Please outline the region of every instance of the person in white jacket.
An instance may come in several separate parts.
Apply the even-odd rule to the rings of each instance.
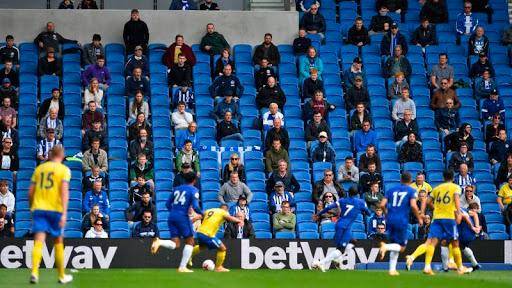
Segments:
[[[15,205],[15,198],[14,194],[10,191],[9,192],[8,182],[5,180],[0,180],[0,204],[3,204],[7,206],[7,212],[10,216],[14,211]]]
[[[185,103],[183,102],[179,102],[177,107],[177,111],[173,112],[172,115],[172,122],[174,126],[175,130],[186,129],[188,129],[189,124],[193,121],[193,117],[191,113],[185,111]]]
[[[88,230],[85,236],[85,238],[108,238],[108,236],[107,232],[105,232],[103,228],[103,224],[101,218],[98,218],[94,223],[93,227],[90,228],[90,230]]]
[[[88,87],[85,89],[84,94],[84,111],[88,109],[88,104],[90,101],[94,101],[97,105],[97,109],[102,109],[102,106],[103,90],[100,89],[99,82],[96,78],[92,78]]]

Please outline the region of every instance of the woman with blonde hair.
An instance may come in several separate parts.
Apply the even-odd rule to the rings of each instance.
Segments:
[[[223,170],[222,177],[223,175],[223,183],[225,183],[229,181],[230,180],[230,176],[232,172],[237,172],[239,176],[239,180],[242,182],[246,183],[246,178],[244,165],[240,163],[240,158],[238,154],[234,153],[230,155],[230,159],[229,163],[226,164]]]
[[[97,109],[102,109],[102,101],[104,92],[100,89],[99,82],[97,78],[92,78],[89,83],[89,86],[85,89],[84,94],[84,101],[85,103],[84,110],[88,110],[88,104],[90,101],[94,101],[96,103]]]

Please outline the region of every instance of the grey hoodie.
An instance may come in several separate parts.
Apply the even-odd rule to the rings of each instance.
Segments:
[[[251,202],[253,194],[247,185],[240,181],[236,184],[234,184],[230,181],[225,182],[218,193],[218,200],[223,204],[231,202],[237,202],[239,197],[243,195],[247,198],[247,203]]]

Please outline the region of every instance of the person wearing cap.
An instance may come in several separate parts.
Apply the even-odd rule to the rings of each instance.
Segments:
[[[266,173],[270,173],[277,170],[278,168],[279,161],[282,160],[286,161],[288,165],[289,168],[290,164],[290,161],[288,153],[288,151],[283,148],[281,144],[281,140],[279,139],[274,139],[272,143],[272,148],[268,150],[265,154],[265,171]]]
[[[365,103],[357,103],[356,108],[353,112],[350,117],[349,128],[350,131],[359,130],[362,128],[362,125],[364,121],[371,121],[371,117],[370,113],[366,108],[364,104]]]
[[[239,180],[238,173],[233,171],[230,175],[230,180],[222,185],[222,186],[218,193],[218,199],[220,203],[225,204],[232,203],[236,203],[241,196],[245,196],[249,205],[253,197],[253,193],[247,185]]]
[[[430,108],[433,110],[441,109],[446,107],[446,101],[450,98],[453,102],[453,107],[457,109],[460,108],[461,104],[457,95],[456,91],[449,86],[450,81],[446,78],[440,79],[440,88],[436,89],[433,94],[431,98],[430,104]]]
[[[307,49],[311,46],[311,39],[307,38],[307,33],[305,29],[304,28],[300,28],[298,33],[298,37],[294,39],[293,44],[293,51],[296,56],[298,56],[303,55],[307,53]]]
[[[296,206],[293,195],[285,190],[285,187],[283,182],[279,181],[277,182],[276,182],[273,188],[273,192],[270,195],[269,199],[270,204],[269,205],[271,213],[279,213],[283,210],[281,210],[281,205],[283,201],[288,201],[292,212],[295,210],[295,206]]]
[[[356,153],[362,152],[366,150],[366,147],[370,144],[376,145],[377,140],[376,139],[376,133],[372,130],[371,129],[371,122],[369,121],[363,121],[362,129],[361,130],[357,130],[354,134],[354,146]]]
[[[408,46],[407,41],[404,36],[400,33],[397,23],[393,22],[391,25],[390,30],[386,33],[384,35],[381,41],[380,48],[380,56],[389,56],[394,55],[396,46],[400,46],[401,48],[402,55],[406,55],[408,51]]]
[[[496,89],[491,91],[490,96],[489,98],[484,100],[483,103],[481,110],[482,114],[482,119],[487,120],[492,120],[493,115],[498,114],[503,122],[505,122],[505,115],[506,109],[504,104],[503,99],[499,98],[499,94],[497,90]]]
[[[101,42],[101,36],[98,34],[94,34],[92,38],[92,42],[84,45],[82,49],[82,62],[86,65],[92,65],[96,63],[97,57],[98,56],[100,55],[105,56],[105,51],[103,46]]]
[[[250,208],[248,205],[247,197],[244,195],[240,195],[237,200],[236,205],[232,205],[229,209],[229,214],[235,217],[238,213],[242,213],[249,222],[250,220]],[[227,204],[222,204],[221,207],[222,209],[222,206]]]
[[[305,79],[309,78],[312,69],[316,69],[318,74],[318,79],[322,80],[323,67],[323,63],[322,59],[318,56],[317,49],[312,46],[307,49],[307,54],[300,57],[299,60],[299,67],[298,65],[299,73],[299,85],[302,85]]]
[[[108,238],[108,234],[107,233],[103,228],[103,222],[101,218],[99,218],[94,221],[93,227],[89,228],[91,229],[87,231],[84,237],[85,238],[94,238],[92,239],[100,238],[104,239]]]
[[[354,86],[356,76],[360,76],[362,78],[363,84],[366,88],[367,81],[366,74],[363,68],[363,63],[361,58],[356,56],[353,60],[352,65],[347,69],[343,72],[343,82],[347,90]]]
[[[202,38],[200,43],[200,47],[202,51],[208,54],[213,55],[217,55],[221,54],[222,50],[226,48],[230,48],[229,44],[226,40],[223,35],[215,31],[215,25],[212,23],[208,23],[206,27],[206,34]]]
[[[172,87],[185,86],[192,86],[192,67],[187,63],[187,59],[185,54],[178,54],[178,63],[174,65],[173,64],[169,70],[168,77],[168,85]]]
[[[37,159],[39,162],[43,162],[48,160],[49,151],[55,146],[57,145],[61,145],[61,143],[59,140],[55,138],[55,129],[51,128],[48,128],[46,132],[46,138],[42,139],[39,143],[37,149]]]
[[[497,90],[497,85],[493,78],[491,78],[491,74],[489,70],[485,69],[481,74],[481,77],[476,78],[475,81],[474,95],[477,100],[489,98],[492,91]]]
[[[193,0],[172,0],[171,4],[170,5],[169,10],[183,10],[181,11],[190,10],[198,10],[198,8],[196,2]]]
[[[362,47],[366,45],[370,44],[371,41],[368,32],[367,28],[363,26],[363,19],[360,17],[356,17],[354,24],[349,30],[348,32],[347,43],[349,43],[358,47]]]
[[[225,95],[223,99],[215,105],[213,111],[211,111],[211,115],[217,122],[221,122],[224,118],[225,112],[231,112],[233,118],[236,122],[240,122],[241,118],[240,108],[239,107],[239,103],[233,100],[233,93],[231,90],[227,90]]]
[[[409,78],[412,73],[412,67],[408,59],[404,56],[402,46],[397,44],[394,48],[394,52],[393,56],[387,58],[383,68],[383,77],[388,78],[393,77],[395,74],[400,72],[404,74],[405,78]]]
[[[302,100],[305,100],[309,98],[313,98],[315,92],[319,90],[325,93],[324,86],[324,84],[322,80],[318,79],[318,71],[315,69],[311,69],[310,72],[310,77],[306,78],[303,83],[302,88]]]
[[[10,60],[11,64],[16,65],[17,68],[19,68],[19,51],[18,47],[14,44],[14,37],[11,35],[7,35],[5,41],[6,39],[6,43],[4,45],[0,46],[0,63],[4,63],[8,60]]]
[[[466,164],[469,171],[473,171],[474,167],[474,158],[472,154],[469,150],[469,148],[466,142],[461,142],[459,146],[459,149],[453,153],[449,160],[448,165],[448,169],[452,171],[454,171],[459,168],[461,164]]]
[[[82,80],[82,85],[85,87],[89,85],[91,79],[96,78],[98,81],[102,90],[107,90],[111,82],[111,76],[109,70],[105,65],[105,59],[103,55],[96,55],[96,64],[88,66],[81,76]]]
[[[38,118],[39,120],[47,116],[48,116],[50,108],[57,108],[58,112],[58,119],[62,120],[64,119],[65,111],[65,106],[61,96],[60,90],[57,88],[53,88],[51,92],[52,96],[51,97],[44,100],[41,104],[39,108],[38,114]]]
[[[140,20],[140,15],[138,9],[131,9],[131,17],[129,21],[125,23],[123,31],[123,38],[127,53],[131,53],[136,46],[141,46],[144,52],[146,51],[149,40],[149,31],[148,27],[144,21]]]
[[[166,65],[169,69],[174,65],[178,64],[179,59],[179,55],[181,54],[185,55],[186,59],[186,63],[191,66],[194,66],[196,63],[196,58],[190,46],[184,43],[184,36],[179,34],[175,36],[175,42],[170,45],[166,50],[162,57],[162,61],[164,65]]]
[[[239,176],[239,180],[245,183],[246,181],[245,169],[243,164],[241,162],[240,156],[236,153],[232,153],[230,156],[229,162],[225,165],[222,174],[222,179],[223,183],[225,183],[229,181],[231,173],[236,172],[237,172]]]
[[[475,31],[470,37],[468,41],[468,52],[469,56],[474,55],[479,55],[479,53],[483,52],[487,54],[489,51],[489,41],[488,36],[484,35],[485,31],[483,27],[482,26],[478,26]]]
[[[345,97],[346,109],[349,111],[356,108],[357,103],[363,103],[365,107],[370,107],[370,96],[368,90],[364,85],[363,77],[357,75],[354,79],[354,85],[348,89]]]
[[[189,163],[185,162],[181,164],[181,168],[177,174],[176,172],[176,175],[173,181],[173,187],[176,187],[187,184],[185,177],[183,176],[190,172],[193,172],[192,165]],[[195,181],[194,186],[198,189],[200,189],[200,185],[199,181]]]
[[[330,103],[324,98],[324,94],[321,90],[317,90],[314,94],[313,98],[312,98],[304,104],[303,110],[305,121],[313,119],[313,115],[319,111],[324,119],[328,119],[329,112],[335,110],[336,106]]]
[[[481,52],[477,54],[479,56],[477,61],[471,65],[469,76],[472,78],[477,78],[478,76],[482,76],[482,73],[487,70],[489,73],[491,78],[495,76],[495,70],[492,63],[489,60],[486,53],[485,52]]]
[[[464,35],[468,35],[472,34],[475,30],[479,23],[478,17],[472,14],[472,6],[471,2],[465,1],[463,6],[464,8],[463,12],[458,14],[456,20],[455,29],[456,27],[456,44],[460,46],[461,36]]]
[[[254,69],[256,70],[254,74],[255,82],[256,89],[259,90],[265,85],[267,84],[267,79],[270,77],[278,78],[274,70],[270,65],[269,67],[269,60],[265,57],[264,57],[260,60],[259,65],[259,70],[258,68]]]
[[[378,33],[387,32],[393,22],[393,20],[388,14],[389,10],[385,5],[381,5],[379,9],[378,10],[378,14],[373,16],[372,15],[371,22],[369,28],[369,34],[372,35]]]
[[[416,118],[416,107],[415,102],[411,99],[410,98],[410,90],[407,88],[402,88],[402,93],[401,98],[394,103],[391,116],[395,123],[403,119],[405,110],[409,110],[411,113],[411,118],[414,119]]]
[[[399,99],[401,97],[403,88],[409,88],[409,85],[405,77],[404,73],[400,72],[399,72],[394,75],[394,79],[392,83],[388,85],[388,91],[387,95],[389,100]]]
[[[284,186],[284,190],[292,193],[296,193],[300,191],[300,184],[295,177],[290,171],[288,167],[288,163],[284,160],[280,160],[278,163],[278,167],[276,171],[272,172],[269,177],[266,183],[266,187],[265,190],[269,195],[273,190],[274,185],[278,182],[282,182]]]
[[[17,126],[17,119],[18,115],[17,111],[13,108],[11,106],[11,99],[9,98],[3,98],[2,101],[2,106],[0,106],[0,120],[8,117],[12,119],[12,126],[15,127]]]
[[[256,47],[254,53],[253,58],[253,64],[258,66],[263,58],[267,58],[269,62],[269,66],[275,67],[279,65],[280,61],[280,54],[278,48],[272,42],[272,33],[265,33],[264,38],[264,42]]]
[[[18,92],[15,87],[11,85],[11,80],[8,78],[3,78],[2,83],[0,87],[0,99],[8,98],[11,99],[11,102],[17,104],[18,102]]]
[[[313,4],[308,12],[304,13],[301,19],[299,24],[300,28],[304,29],[309,34],[318,34],[321,38],[325,38],[323,34],[326,30],[326,22],[324,17],[319,11],[319,5]]]
[[[428,21],[434,24],[439,24],[448,22],[448,10],[445,1],[441,0],[427,0],[423,6],[420,11],[420,19],[428,19]]]
[[[185,140],[185,142],[182,149],[176,154],[176,168],[178,171],[182,171],[182,167],[181,169],[183,163],[188,163],[191,165],[193,172],[195,172],[199,178],[200,176],[200,166],[199,162],[200,158],[198,151],[194,150],[192,146],[192,142],[189,140]]]
[[[413,162],[422,162],[423,159],[422,146],[417,140],[416,142],[416,135],[412,132],[408,134],[406,143],[405,141],[400,148],[400,152],[398,156],[398,162],[404,164],[402,163]]]
[[[418,46],[423,48],[432,45],[437,45],[436,26],[430,24],[428,18],[422,18],[421,23],[414,31],[412,35],[411,43]],[[422,50],[425,51],[425,49]]]
[[[38,47],[40,51],[47,51],[47,48],[53,48],[55,54],[60,52],[59,47],[60,44],[71,43],[79,43],[75,40],[71,40],[65,38],[55,31],[55,24],[52,22],[48,22],[46,25],[46,31],[41,32],[34,40],[34,44]]]
[[[11,59],[7,59],[2,63],[4,63],[4,67],[0,70],[0,79],[9,79],[10,81],[11,87],[18,88],[19,86],[19,73],[12,67],[14,67],[14,63]],[[1,53],[0,56],[1,58]]]
[[[230,64],[224,65],[223,75],[217,77],[209,87],[209,92],[212,98],[222,97],[226,93],[227,89],[233,91],[234,96],[237,100],[242,96],[244,91],[244,87],[241,83],[239,78],[235,75],[233,75],[233,68]]]
[[[329,139],[331,137],[331,133],[330,128],[328,124],[320,112],[316,112],[315,114],[314,112],[312,119],[308,121],[305,131],[305,138],[307,142],[307,148],[311,147],[312,143],[313,142],[317,140],[320,133],[325,131]]]
[[[148,78],[143,76],[142,71],[142,69],[138,67],[135,67],[132,72],[132,75],[128,77],[127,78],[125,82],[125,91],[126,95],[131,96],[133,97],[138,90],[142,91],[143,93],[146,97],[151,95],[151,90],[149,85],[150,85]]]
[[[62,70],[62,66],[60,62],[60,59],[56,58],[55,53],[55,49],[52,47],[48,47],[46,51],[46,55],[40,58],[39,57],[38,68],[38,76],[48,75],[52,75],[61,76]]]
[[[131,55],[125,65],[124,75],[127,77],[131,75],[132,71],[136,68],[140,68],[142,71],[142,76],[145,77],[149,77],[150,72],[149,69],[149,62],[146,56],[144,54],[143,56],[143,51],[142,46],[139,45],[135,47],[135,49],[133,55]]]
[[[46,132],[48,128],[52,128],[55,129],[55,134],[56,132],[55,138],[59,140],[61,140],[63,135],[63,126],[62,122],[57,116],[59,111],[55,108],[50,108],[49,115],[41,119],[39,123],[38,133],[38,137],[42,139],[46,138]]]
[[[225,140],[232,140],[243,141],[243,137],[239,125],[233,121],[232,117],[232,113],[229,111],[225,111],[223,120],[217,123],[217,129],[216,139],[219,144]]]
[[[272,103],[276,103],[279,107],[283,108],[286,102],[286,97],[283,91],[280,86],[276,82],[278,81],[273,77],[271,76],[267,78],[267,83],[259,91],[256,97],[255,101],[258,109],[262,109],[262,108],[267,107]]]
[[[318,143],[316,146],[312,145],[311,150],[312,151],[311,155],[311,159],[313,163],[318,162],[327,162],[332,164],[333,169],[335,168],[336,154],[332,146],[329,142],[327,136],[328,138],[327,132],[323,131],[319,133]]]

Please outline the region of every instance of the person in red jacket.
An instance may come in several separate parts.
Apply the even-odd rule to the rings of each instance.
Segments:
[[[183,53],[186,57],[186,63],[193,67],[196,63],[196,59],[194,53],[191,48],[191,47],[184,43],[184,37],[178,34],[175,38],[175,42],[168,47],[162,58],[163,64],[170,68],[178,63],[178,55]]]

